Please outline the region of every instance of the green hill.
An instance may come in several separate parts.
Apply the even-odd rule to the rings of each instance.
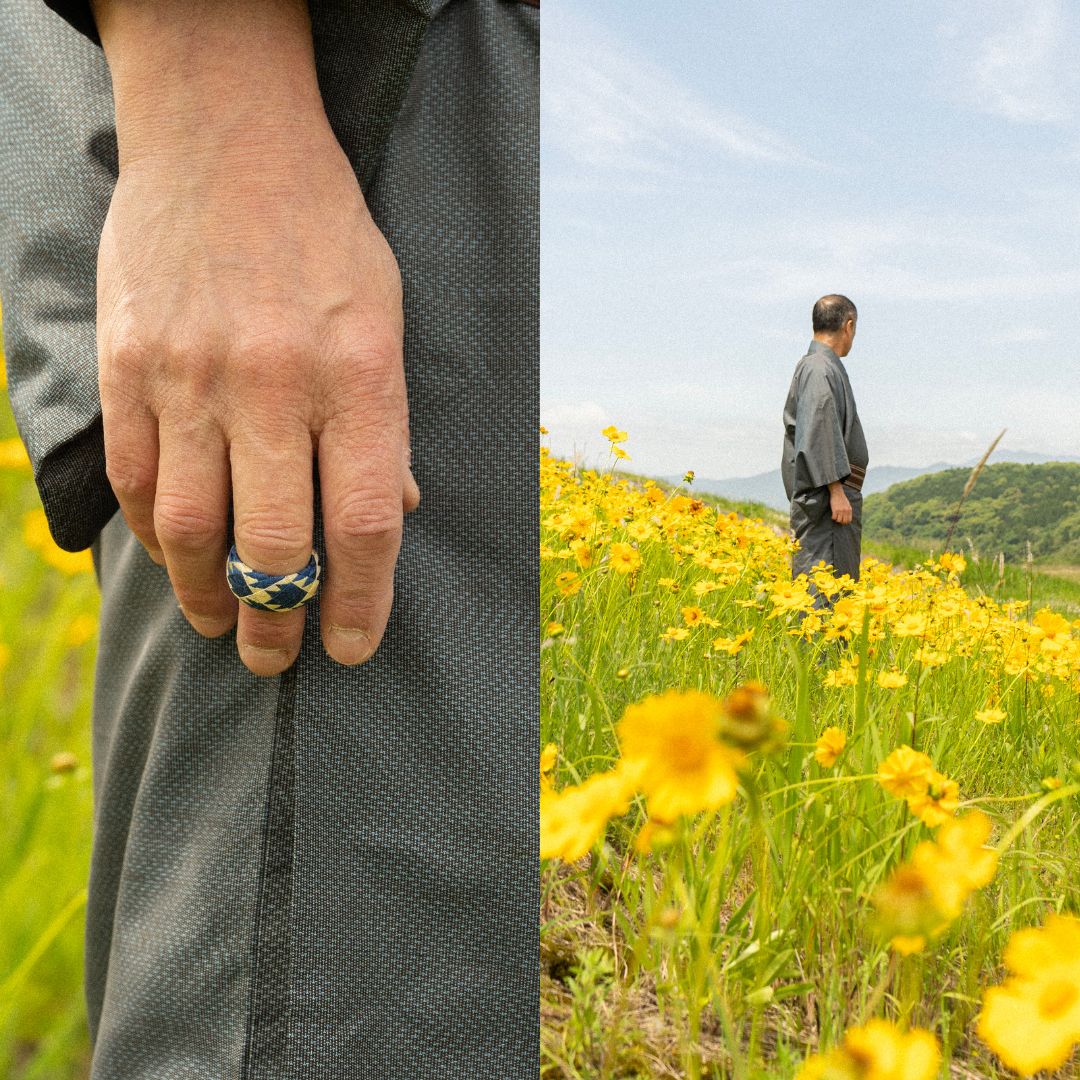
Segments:
[[[1043,564],[1080,564],[1080,463],[1019,464],[1001,463],[985,467],[962,508],[952,545],[955,550],[966,549],[969,541],[979,553],[991,559],[1001,551],[1010,562],[1026,559],[1028,542],[1035,560]],[[941,550],[949,530],[952,515],[971,472],[967,469],[952,469],[911,479],[867,498],[864,504],[864,534],[875,541]]]

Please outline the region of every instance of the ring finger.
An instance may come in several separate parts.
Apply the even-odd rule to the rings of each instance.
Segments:
[[[236,548],[240,560],[265,574],[284,575],[304,568],[312,554],[314,453],[309,429],[298,423],[287,432],[257,433],[249,431],[237,436],[230,446]],[[241,602],[237,626],[237,643],[241,658],[254,674],[270,676],[282,673],[295,661],[300,648],[306,611],[302,607],[284,611],[264,611]]]

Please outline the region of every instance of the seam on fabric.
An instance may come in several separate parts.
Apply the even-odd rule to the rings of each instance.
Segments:
[[[248,996],[247,1022],[239,1080],[280,1080],[280,1073],[273,1071],[275,1050],[284,1051],[289,987],[289,930],[292,906],[291,883],[293,860],[293,825],[295,809],[295,773],[294,750],[297,667],[295,663],[280,676],[273,741],[265,791],[262,852],[260,857],[252,943],[251,978]]]

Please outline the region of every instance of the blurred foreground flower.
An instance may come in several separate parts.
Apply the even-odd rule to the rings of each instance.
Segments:
[[[543,785],[540,792],[540,859],[557,857],[569,862],[575,861],[587,853],[602,835],[609,820],[625,812],[634,794],[636,778],[633,771],[621,763],[615,769],[595,774],[579,784],[557,792]]]
[[[982,1010],[977,1019],[977,1034],[1011,1069],[1026,1077],[1042,1070],[1054,1070],[1064,1066],[1080,1039],[1080,919],[1051,913],[1042,928],[1023,929],[1013,934],[1005,950],[1004,962],[1012,974],[1003,984],[984,991]]]
[[[90,549],[77,552],[68,552],[62,549],[56,544],[51,535],[44,510],[37,508],[26,513],[23,518],[23,537],[27,547],[38,552],[48,564],[68,575],[73,575],[85,572],[93,573],[93,563]]]
[[[718,807],[733,800],[737,791],[736,767],[744,761],[744,754],[721,740],[721,726],[725,718],[723,703],[713,696],[696,690],[682,691],[670,690],[627,707],[617,726],[617,733],[624,760],[636,763],[641,771],[640,787],[648,802],[650,816],[667,823],[682,815]]]
[[[749,681],[722,700],[698,690],[670,690],[627,706],[615,729],[622,755],[615,769],[593,775],[581,784],[554,791],[550,782],[556,752],[549,745],[542,756],[540,803],[541,858],[559,857],[571,861],[582,856],[601,836],[609,819],[625,812],[635,793],[646,796],[650,825],[639,834],[636,850],[647,851],[654,840],[671,838],[666,827],[680,817],[716,809],[734,800],[738,790],[738,771],[751,751],[772,749],[780,743],[788,725],[774,713],[765,686]]]
[[[991,829],[990,819],[977,809],[959,819],[951,819],[942,825],[935,840],[922,842],[916,846],[910,861],[897,867],[886,881],[876,889],[871,899],[877,911],[879,929],[897,952],[905,955],[923,950],[929,939],[938,936],[960,914],[969,895],[989,882],[997,870],[998,853],[984,846]]]
[[[863,1026],[848,1031],[841,1046],[808,1059],[798,1074],[796,1080],[934,1080],[940,1068],[940,1053],[936,1039],[930,1032],[920,1029],[903,1032],[889,1021],[874,1019]]]
[[[20,438],[14,438],[0,440],[0,469],[25,472],[32,472],[32,466],[24,445]]]

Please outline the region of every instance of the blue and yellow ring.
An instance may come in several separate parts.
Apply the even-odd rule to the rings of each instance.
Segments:
[[[310,601],[318,591],[320,576],[320,566],[317,554],[314,550],[309,561],[301,570],[283,575],[266,574],[256,570],[240,560],[234,543],[227,558],[226,575],[230,590],[241,602],[256,609],[276,612],[293,610]]]

